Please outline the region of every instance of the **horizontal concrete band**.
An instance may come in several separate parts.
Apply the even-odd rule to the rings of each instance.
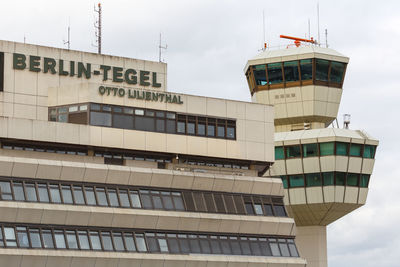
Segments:
[[[203,255],[181,255],[157,254],[102,252],[66,251],[60,250],[56,251],[48,250],[6,249],[0,249],[0,266],[15,267],[112,267],[129,267],[133,266],[138,267],[187,267],[191,266],[202,267],[236,267],[240,266],[247,267],[306,267],[306,260],[299,258],[245,256]]]
[[[282,217],[262,216],[253,216],[218,214],[204,213],[167,211],[153,210],[92,207],[66,205],[35,203],[27,203],[4,201],[0,201],[0,221],[14,223],[50,224],[65,225],[128,228],[183,231],[248,234],[295,236],[295,227],[293,218]]]
[[[123,166],[65,161],[48,160],[16,157],[8,157],[0,156],[0,176],[24,177],[29,178],[59,180],[99,183],[167,188],[196,190],[201,190],[238,193],[283,196],[283,187],[280,179],[265,177],[260,177],[240,176],[205,173],[185,172],[172,170],[144,168]]]

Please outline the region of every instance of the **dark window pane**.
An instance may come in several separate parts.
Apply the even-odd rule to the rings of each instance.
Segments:
[[[70,249],[78,249],[78,246],[75,232],[73,231],[66,231],[67,242],[69,250]]]
[[[87,113],[85,112],[81,112],[79,113],[73,113],[68,115],[68,122],[71,123],[86,125],[87,123]]]
[[[307,186],[321,186],[322,184],[321,174],[319,173],[308,173],[310,174],[306,174],[306,178]]]
[[[228,240],[226,236],[221,236],[220,238],[220,242],[222,250],[222,253],[225,255],[231,255],[232,253],[232,251]]]
[[[365,158],[374,158],[375,156],[375,150],[376,146],[369,145],[365,145],[364,147],[364,151],[363,156]]]
[[[199,211],[206,211],[206,208],[203,197],[203,194],[199,192],[193,192],[193,195],[196,206],[196,210]]]
[[[284,66],[285,80],[287,82],[295,81],[299,81],[299,74],[298,65],[298,61],[287,61],[289,62],[284,62]]]
[[[177,239],[173,238],[169,238],[168,240],[168,244],[170,252],[173,253],[179,253],[180,251]]]
[[[211,250],[212,254],[221,254],[222,252],[221,253],[221,248],[219,243],[217,239],[212,236],[211,237],[210,242]]]
[[[327,143],[322,143],[318,144],[320,145],[320,155],[322,156],[333,155],[334,153],[334,142],[329,142]]]
[[[159,132],[165,132],[165,120],[163,119],[157,119],[156,122],[156,131]]]
[[[78,234],[79,241],[80,247],[80,249],[85,250],[86,250],[90,249],[89,244],[88,235],[87,237],[87,232],[85,231],[79,231]]]
[[[98,232],[91,231],[89,235],[90,237],[90,242],[93,250],[100,250],[102,249],[101,246],[99,234]]]
[[[195,123],[193,122],[188,122],[187,125],[187,133],[193,135],[195,134]],[[178,123],[179,125],[179,122]]]
[[[96,192],[98,204],[101,206],[108,206],[107,198],[106,196],[105,189],[103,188],[96,188]]]
[[[316,80],[323,81],[328,81],[328,75],[329,65],[329,61],[327,60],[320,59],[316,59]]]
[[[283,205],[274,205],[274,207],[275,215],[281,217],[286,217],[287,215],[285,209]]]
[[[323,176],[323,185],[326,186],[333,185],[334,183],[334,173],[332,172],[326,172],[322,174]]]
[[[133,237],[133,235],[129,233],[124,233],[124,238],[126,246],[127,251],[136,251],[136,248],[135,243]]]
[[[119,203],[116,191],[115,189],[109,189],[108,191],[108,195],[110,203],[110,206],[117,207],[119,206]]]
[[[118,114],[113,114],[113,127],[117,128],[128,129],[133,129],[133,116]]]
[[[264,204],[265,215],[268,216],[272,216],[274,215],[272,210],[272,206],[269,204]]]
[[[178,235],[178,237],[180,248],[182,253],[190,253],[190,247],[189,242],[187,238],[187,235]]]
[[[225,126],[218,126],[217,129],[217,136],[219,137],[223,137],[221,138],[225,137]]]
[[[252,255],[260,256],[262,255],[260,246],[259,245],[257,241],[251,241],[250,244],[252,252]]]
[[[284,153],[284,148],[282,147],[275,147],[275,160],[280,160],[285,158]]]
[[[26,227],[17,227],[17,235],[19,246],[19,247],[23,248],[27,248],[29,247],[29,243],[27,231]]]
[[[49,202],[49,197],[47,188],[47,184],[38,184],[38,189],[40,202]]]
[[[304,180],[303,175],[292,175],[290,176],[289,177],[290,187],[303,187],[304,185]]]
[[[176,124],[175,120],[168,120],[166,121],[167,125],[166,132],[169,133],[175,133],[176,131]]]
[[[73,189],[74,196],[75,202],[75,204],[85,204],[84,199],[82,188],[81,186],[74,186]]]
[[[119,195],[121,203],[121,206],[124,207],[130,207],[130,204],[127,190],[119,190]]]
[[[94,188],[92,187],[86,187],[85,185],[84,189],[85,187],[85,192],[87,205],[96,205],[96,201],[94,192]]]
[[[101,126],[111,126],[111,115],[110,113],[96,112],[90,112],[90,125]]]
[[[101,236],[104,250],[108,251],[112,251],[113,249],[112,241],[111,240],[111,236],[110,232],[101,232]]]
[[[50,190],[51,198],[53,203],[61,203],[61,197],[59,187],[57,184],[52,184],[54,185],[50,185]]]
[[[362,187],[367,188],[369,183],[370,175],[366,174],[362,174],[361,177],[360,183],[360,187]]]
[[[359,174],[352,173],[348,173],[347,176],[347,185],[350,186],[357,186],[358,184],[358,182]]]
[[[56,248],[61,249],[65,249],[66,247],[65,239],[64,234],[65,233],[61,230],[58,230],[54,232],[54,233]]]
[[[216,208],[214,202],[212,193],[204,193],[204,197],[206,205],[207,211],[210,212],[216,212]]]
[[[198,123],[198,129],[197,134],[200,135],[205,135],[205,124]]]
[[[302,81],[309,80],[313,79],[312,78],[312,59],[303,59],[305,60],[300,60],[300,64],[301,76]]]
[[[32,248],[40,248],[42,247],[40,238],[39,229],[29,229],[29,234],[32,246]]]
[[[63,202],[66,204],[72,204],[73,202],[71,188],[69,185],[63,185],[62,188],[62,192]]]
[[[22,183],[18,182],[14,182],[13,185],[14,194],[15,200],[20,201],[24,201],[25,199],[23,187]]]
[[[190,246],[191,248],[191,252],[194,253],[201,253],[201,250],[199,240],[197,240],[197,236],[194,235],[192,239],[189,239]]]
[[[165,112],[159,111],[156,112],[156,117],[164,118],[165,116]]]
[[[177,210],[185,210],[181,193],[177,192],[172,192],[173,199],[176,211]]]
[[[243,200],[241,196],[239,195],[235,195],[234,198],[235,206],[238,214],[246,214]]]
[[[155,237],[148,236],[151,234],[146,234],[146,239],[149,250],[149,251],[154,252],[159,252],[158,242],[157,241]]]
[[[299,255],[297,251],[296,246],[293,244],[289,244],[288,247],[289,245],[289,250],[292,257],[298,257]]]
[[[256,65],[254,66],[253,67],[253,72],[255,79],[257,85],[265,85],[267,84],[266,73],[266,65]]]
[[[10,182],[0,182],[0,188],[3,201],[4,200],[12,200],[13,198],[12,199],[11,187]]]
[[[341,83],[342,81],[343,76],[344,72],[345,64],[341,62],[336,62],[332,61],[331,64],[330,81],[330,82]]]
[[[236,213],[233,197],[232,195],[228,195],[227,194],[223,195],[224,197],[225,205],[228,213],[232,214],[236,214]]]
[[[350,147],[350,156],[355,156],[360,157],[361,155],[361,151],[362,145],[360,144],[351,144]]]
[[[294,145],[296,146],[291,146],[285,147],[286,149],[286,154],[287,158],[292,158],[301,157],[301,152],[300,145]]]
[[[210,125],[210,123],[207,127],[207,136],[215,136],[215,127],[214,125]]]
[[[260,241],[261,254],[264,256],[272,256],[271,248],[270,248],[269,244],[265,241],[261,242]]]
[[[37,198],[35,184],[25,183],[26,195],[28,201],[36,202],[37,200]]]
[[[242,253],[239,242],[237,239],[237,237],[230,237],[230,244],[232,249],[232,253],[235,255],[241,255]]]
[[[94,110],[99,111],[100,109],[100,105],[98,104],[90,104],[91,111],[92,110]]]
[[[52,234],[50,230],[42,230],[42,236],[44,244],[44,248],[54,248],[54,242],[53,244]]]
[[[282,67],[282,63],[270,63],[272,64],[268,64],[268,74],[269,84],[276,84],[281,83],[283,82]]]
[[[188,212],[189,211],[195,211],[194,201],[192,196],[191,192],[183,192],[183,195]]]
[[[169,192],[161,192],[162,202],[163,200],[164,205],[164,209],[169,210],[173,210],[174,208],[172,198]]]
[[[152,209],[153,207],[150,195],[149,194],[147,190],[146,192],[148,193],[146,193],[143,191],[141,191],[141,196],[142,204],[145,209]]]
[[[186,123],[184,122],[178,121],[177,126],[177,133],[186,133]]]
[[[280,176],[281,179],[283,184],[283,186],[286,190],[288,187],[288,180],[286,176]]]
[[[234,139],[235,137],[235,128],[233,127],[229,127],[228,125],[227,130],[227,138]]]
[[[244,238],[241,238],[240,243],[241,248],[243,255],[251,255],[251,253],[250,246],[248,241],[243,239]]]
[[[208,239],[200,239],[200,243],[201,249],[204,254],[211,254],[211,250],[210,245],[208,241]]]
[[[154,118],[146,117],[140,117],[136,116],[135,119],[135,129],[139,130],[150,131],[155,131],[155,120]]]
[[[316,144],[303,144],[303,157],[313,157],[318,156],[318,145]]]
[[[152,198],[155,210],[156,209],[163,209],[163,205],[161,199],[162,198],[158,195],[153,195]]]
[[[345,177],[346,173],[342,172],[337,172],[335,173],[336,179],[336,185],[344,185],[345,183]]]
[[[226,213],[226,212],[223,199],[222,196],[222,194],[216,193],[214,195],[215,203],[217,208],[217,212],[220,213]]]
[[[336,155],[340,155],[347,156],[348,154],[348,148],[349,144],[347,143],[337,142],[336,145]]]
[[[246,203],[245,204],[246,211],[248,215],[254,215],[255,213],[253,206],[254,205],[250,202]]]

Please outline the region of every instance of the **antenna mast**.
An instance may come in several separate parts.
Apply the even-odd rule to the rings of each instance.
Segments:
[[[326,48],[328,48],[328,33],[327,29],[325,29],[325,33],[326,43]]]
[[[264,43],[263,44],[263,49],[261,50],[265,51],[267,47],[266,39],[265,18],[265,12],[263,8],[263,39]]]
[[[310,32],[310,19],[308,19],[308,39],[312,38],[311,37]]]
[[[102,14],[101,3],[98,3],[98,9],[94,8],[94,10],[97,14],[98,12],[98,19],[95,21],[94,26],[96,31],[95,34],[97,39],[96,41],[98,49],[98,54],[101,54],[102,42]]]
[[[167,49],[167,45],[163,46],[162,45],[162,41],[161,34],[160,32],[159,47],[159,62],[162,62],[162,49],[166,49],[165,50]]]
[[[68,31],[68,37],[67,41],[63,40],[64,46],[66,43],[69,51],[70,49],[70,42],[71,44],[70,39],[70,20],[69,18]]]
[[[318,42],[317,42],[320,47],[320,29],[319,14],[319,1],[317,4],[317,15],[318,31]]]

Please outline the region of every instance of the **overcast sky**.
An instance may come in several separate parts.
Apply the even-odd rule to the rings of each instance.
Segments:
[[[400,1],[350,1],[346,0],[326,1],[320,0],[320,20],[321,38],[325,43],[324,29],[328,28],[328,42],[329,46],[350,58],[343,91],[343,97],[338,116],[340,123],[344,113],[352,114],[351,129],[363,129],[380,140],[375,168],[371,179],[368,200],[365,206],[339,220],[328,227],[328,254],[330,267],[377,266],[400,266],[400,234],[398,230],[400,221],[400,171],[399,157],[400,103],[399,69],[400,23]],[[265,9],[267,42],[274,46],[288,44],[279,38],[279,33],[303,37],[308,33],[308,18],[311,22],[311,35],[317,38],[316,1],[276,1],[180,0],[159,1],[155,0],[103,0],[103,53],[157,61],[159,32],[163,33],[163,42],[169,46],[163,56],[168,65],[168,91],[249,101],[249,94],[243,71],[246,61],[257,54],[263,43],[262,13]],[[62,41],[67,39],[67,26],[70,19],[71,31],[71,49],[96,52],[93,22],[94,22],[93,1],[81,0],[57,1],[53,0],[15,1],[2,0],[0,4],[0,39],[23,42],[25,35],[27,43],[66,48]]]

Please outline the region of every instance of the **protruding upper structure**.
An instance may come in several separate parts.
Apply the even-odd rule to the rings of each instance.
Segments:
[[[332,49],[311,45],[297,47],[288,45],[287,49],[271,50],[266,50],[248,61],[244,70],[246,75],[253,102],[275,105],[275,126],[276,132],[315,128],[324,128],[336,118],[342,94],[342,89],[346,68],[349,58]]]

